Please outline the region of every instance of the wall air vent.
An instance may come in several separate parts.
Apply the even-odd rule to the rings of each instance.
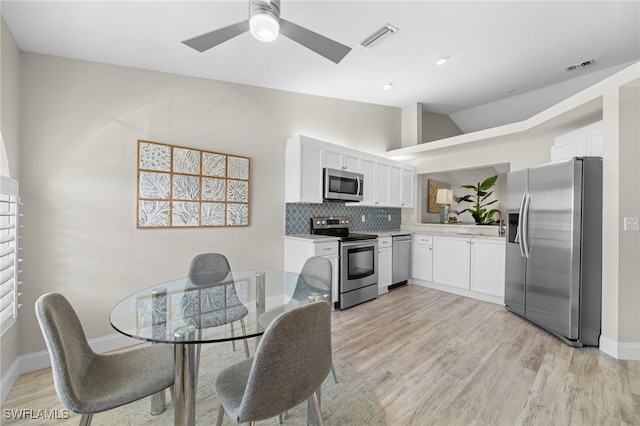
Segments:
[[[594,62],[594,60],[592,59],[587,61],[586,61],[579,64],[570,66],[565,69],[568,72],[574,71],[583,68],[585,68],[593,64]]]

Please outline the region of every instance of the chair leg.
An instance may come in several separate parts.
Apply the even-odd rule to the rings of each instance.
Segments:
[[[312,396],[313,404],[315,409],[316,417],[316,418],[318,422],[318,426],[324,426],[324,423],[322,417],[319,400],[317,392],[314,392]]]
[[[221,403],[218,410],[217,424],[216,422],[216,424],[217,426],[221,426],[222,424],[223,419],[225,411],[224,412],[224,408]]]
[[[233,322],[229,323],[231,332],[231,337],[234,338],[235,336]],[[236,349],[235,340],[232,340],[232,348],[235,353]]]
[[[338,379],[336,374],[333,362],[332,360],[331,365],[331,370],[334,380],[334,381],[337,385],[338,382]]]
[[[79,422],[79,426],[87,426],[91,425],[93,414],[94,413],[84,413],[86,414],[82,414],[82,415]]]
[[[283,413],[279,414],[279,424],[283,424],[284,420],[287,420],[289,417],[288,412],[289,414],[288,410]]]
[[[249,358],[250,356],[247,338],[244,338],[243,341],[245,350],[246,358]],[[244,319],[240,319],[241,326],[242,330],[243,336],[246,336],[246,329]]]
[[[201,344],[196,344],[195,357],[195,361],[194,359],[195,365],[194,364],[195,374],[195,379],[196,383],[195,384],[194,389],[197,389],[197,386],[199,375],[200,356],[201,352]]]

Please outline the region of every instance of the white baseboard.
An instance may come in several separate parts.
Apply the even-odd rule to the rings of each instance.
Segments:
[[[16,359],[7,372],[0,381],[0,404],[3,403],[17,380],[20,376],[19,359]]]
[[[624,360],[633,360],[640,361],[640,343],[633,343],[617,342],[600,335],[599,349],[603,352],[617,359]]]
[[[433,282],[415,279],[411,279],[409,282],[416,285],[429,288],[454,294],[475,299],[500,305],[504,305],[504,298],[500,296],[495,296],[474,291]]]
[[[0,379],[1,393],[1,397],[0,402],[4,402],[10,391],[20,375],[41,369],[51,367],[49,354],[47,350],[20,356],[16,359],[6,374]],[[103,353],[132,346],[143,343],[139,340],[130,338],[119,333],[90,340],[88,345],[97,353]]]

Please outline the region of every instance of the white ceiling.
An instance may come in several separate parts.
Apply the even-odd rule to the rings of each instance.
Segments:
[[[356,101],[399,107],[422,103],[425,110],[451,115],[457,121],[464,121],[464,115],[490,114],[495,108],[477,107],[514,98],[525,106],[528,93],[535,93],[535,109],[556,103],[564,85],[574,92],[640,58],[640,1],[582,1],[495,1],[321,1],[281,0],[281,17],[354,48],[338,65],[281,36],[274,43],[261,43],[247,32],[202,54],[184,45],[180,41],[247,19],[249,0],[211,1],[1,1],[1,12],[21,50],[51,55],[147,69]],[[401,29],[368,51],[355,46],[387,22]],[[595,62],[590,67],[571,72],[564,71],[566,67],[591,59]],[[436,66],[433,60],[442,55],[451,55],[451,60],[443,66]],[[382,90],[385,83],[394,83],[391,90]]]

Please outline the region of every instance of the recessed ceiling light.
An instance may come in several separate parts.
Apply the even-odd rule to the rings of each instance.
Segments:
[[[452,56],[446,55],[439,57],[434,60],[434,63],[439,66],[444,64],[450,60]]]
[[[392,88],[393,84],[394,83],[388,83],[383,86],[384,91],[385,90],[390,90]]]

